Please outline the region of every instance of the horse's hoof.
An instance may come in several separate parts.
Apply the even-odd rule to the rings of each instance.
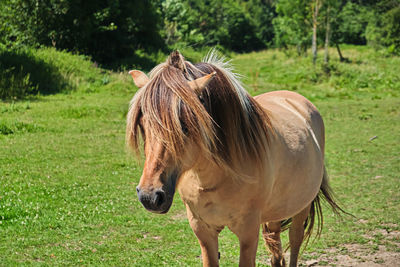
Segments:
[[[271,258],[271,266],[274,267],[285,267],[286,265],[284,257],[283,257],[279,259],[273,258]]]

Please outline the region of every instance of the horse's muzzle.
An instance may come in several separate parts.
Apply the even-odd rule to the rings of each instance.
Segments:
[[[157,213],[167,213],[172,203],[172,198],[168,196],[164,190],[160,189],[156,189],[152,191],[148,192],[144,190],[143,190],[138,186],[136,189],[139,200],[146,209],[152,212]]]

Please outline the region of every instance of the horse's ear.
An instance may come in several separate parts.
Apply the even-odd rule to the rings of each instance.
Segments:
[[[209,74],[195,80],[191,81],[188,82],[189,85],[191,89],[195,91],[199,96],[205,88],[214,77],[215,77],[216,73],[215,70],[213,73]]]
[[[175,67],[176,68],[181,69],[179,70],[185,71],[185,60],[183,56],[176,50],[171,53],[167,60],[167,64]]]
[[[132,70],[128,72],[132,77],[136,86],[139,88],[141,88],[149,82],[149,79],[146,74],[138,70]]]

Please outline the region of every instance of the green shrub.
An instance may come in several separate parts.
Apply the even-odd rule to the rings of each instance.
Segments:
[[[7,121],[0,121],[0,135],[9,135],[19,133],[32,132],[36,132],[40,130],[42,130],[43,129],[35,124],[33,124],[16,121],[11,122]]]
[[[22,98],[30,94],[35,94],[37,91],[37,87],[34,86],[30,80],[30,74],[25,74],[22,65],[20,68],[12,67],[6,68],[2,66],[0,61],[0,70],[1,68],[0,77],[0,99],[17,99]]]
[[[109,82],[107,76],[101,74],[102,70],[96,67],[95,63],[91,62],[89,57],[77,55],[62,51],[58,51],[53,48],[30,49],[26,48],[22,49],[0,49],[0,99],[21,99],[29,95],[44,94],[52,94],[60,92],[68,92],[79,87],[96,87]]]
[[[45,94],[53,93],[61,91],[66,88],[68,84],[57,68],[41,59],[35,56],[33,50],[6,50],[0,51],[0,99],[19,99],[29,95],[40,93]]]
[[[378,10],[374,12],[374,16],[372,16],[368,24],[366,31],[366,37],[369,45],[378,48],[386,47],[389,54],[395,54],[400,55],[400,1],[391,1],[384,1],[376,5],[378,6]]]

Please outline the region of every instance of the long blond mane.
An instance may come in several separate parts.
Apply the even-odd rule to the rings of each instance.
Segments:
[[[244,177],[243,168],[249,161],[257,162],[261,166],[266,154],[270,129],[270,120],[266,113],[245,90],[230,65],[213,51],[207,55],[203,62],[196,64],[185,61],[182,55],[177,52],[173,52],[165,63],[159,64],[150,73],[150,82],[140,89],[132,99],[127,119],[127,143],[134,150],[138,152],[140,148],[140,136],[145,132],[140,118],[145,117],[148,129],[157,140],[162,143],[175,160],[179,161],[188,138],[200,147],[203,154],[235,177]],[[201,77],[215,71],[216,75],[201,95],[197,95],[189,86],[187,82]]]

